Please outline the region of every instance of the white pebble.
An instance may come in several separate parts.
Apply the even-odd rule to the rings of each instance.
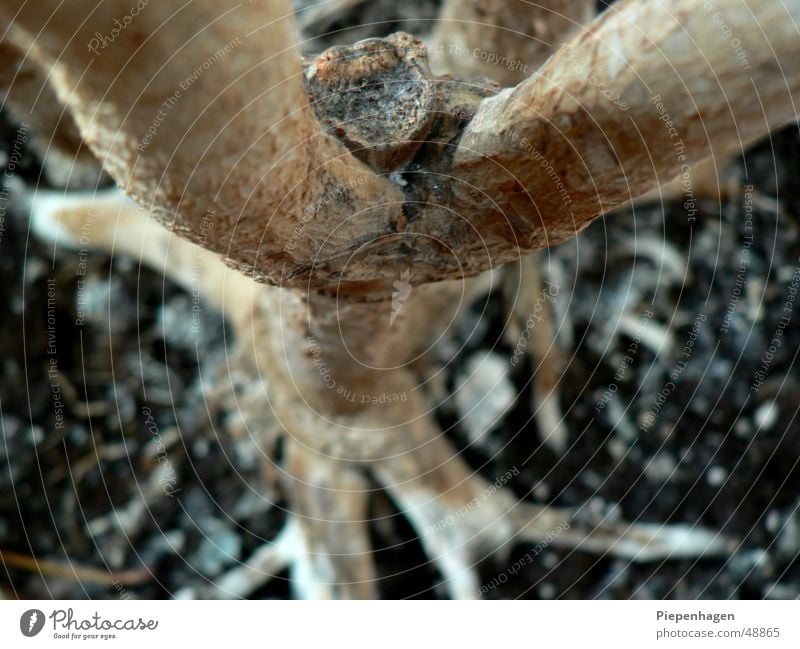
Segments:
[[[726,470],[719,466],[713,466],[708,471],[706,477],[708,484],[714,487],[718,487],[724,484],[727,479],[728,474]]]
[[[756,411],[754,417],[755,422],[759,429],[764,430],[769,430],[776,422],[780,411],[774,401],[773,401],[762,404]]]
[[[463,373],[457,379],[455,398],[457,409],[470,440],[474,443],[480,440],[482,436],[499,423],[516,397],[516,391],[508,375],[510,366],[506,359],[492,352],[478,352],[468,359]]]

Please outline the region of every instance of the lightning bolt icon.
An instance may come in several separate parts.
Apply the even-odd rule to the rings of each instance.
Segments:
[[[32,631],[32,630],[38,619],[38,615],[35,611],[31,613],[29,620],[29,632]]]

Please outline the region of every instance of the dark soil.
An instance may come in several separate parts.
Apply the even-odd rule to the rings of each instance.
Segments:
[[[800,304],[793,297],[800,279],[800,216],[796,178],[800,153],[800,132],[792,126],[751,150],[732,173],[753,191],[722,202],[700,201],[694,222],[681,204],[623,210],[596,223],[574,241],[549,252],[549,261],[569,293],[558,296],[568,309],[568,324],[558,334],[575,342],[564,350],[569,361],[562,385],[562,403],[571,435],[569,452],[560,458],[542,445],[530,417],[530,366],[520,368],[514,379],[520,395],[512,414],[498,427],[497,435],[507,447],[491,459],[494,476],[523,461],[524,468],[513,486],[520,495],[546,493],[552,503],[575,506],[586,502],[594,514],[652,522],[696,522],[742,541],[739,551],[727,560],[672,561],[659,565],[633,565],[628,562],[549,550],[494,593],[497,597],[792,598],[800,597],[800,499],[796,490],[800,479],[800,372],[798,366]],[[668,328],[674,339],[660,350],[634,344],[644,312],[651,311],[651,324]],[[632,315],[638,329],[621,333],[618,320],[625,313]],[[775,338],[780,341],[764,377],[759,374]],[[666,258],[674,258],[677,270],[668,272]],[[515,554],[523,557],[528,549],[519,547]],[[625,354],[634,359],[625,370]],[[653,256],[648,248],[666,252]]]
[[[718,202],[699,200],[693,220],[682,203],[646,206],[609,215],[572,242],[544,254],[551,280],[559,282],[559,342],[566,365],[560,400],[570,434],[569,451],[558,457],[541,439],[532,417],[531,362],[520,363],[510,376],[518,396],[508,414],[497,421],[483,445],[470,444],[454,410],[442,410],[440,419],[451,437],[490,481],[514,466],[520,471],[510,484],[519,496],[566,507],[584,504],[591,515],[654,522],[696,522],[741,540],[741,548],[727,560],[675,561],[646,565],[547,548],[514,575],[507,568],[531,550],[519,545],[506,559],[488,560],[481,568],[492,598],[796,598],[800,596],[799,403],[800,297],[788,314],[783,310],[800,267],[800,133],[792,126],[749,151],[732,172],[741,187],[753,185],[753,191]],[[5,558],[0,585],[7,596],[76,598],[167,597],[215,577],[278,533],[283,517],[260,496],[260,473],[248,441],[224,435],[226,408],[206,408],[202,383],[219,369],[233,341],[220,316],[204,307],[200,334],[189,331],[191,297],[168,280],[129,261],[89,253],[83,278],[79,253],[53,249],[29,236],[26,215],[11,202],[0,227],[0,545]],[[378,560],[386,597],[438,596],[437,577],[405,523],[373,529]],[[497,293],[481,319],[473,312],[459,334],[460,352],[448,385],[474,354],[488,352],[510,359],[514,349],[501,334],[509,307]],[[176,495],[151,499],[139,513],[133,509],[165,464],[156,458],[154,430],[166,447]],[[145,565],[157,576],[137,585],[103,584],[79,572],[84,566],[119,571]],[[667,331],[671,341],[660,346],[640,340],[630,354],[637,332],[619,327],[623,316],[636,323],[650,310],[648,333]],[[56,577],[45,563],[40,573],[21,566],[17,555],[73,565],[81,578]],[[25,151],[13,174],[33,186],[41,169],[31,151]],[[758,390],[751,389],[778,328],[781,339]],[[286,574],[255,594],[259,597],[288,597]],[[86,306],[85,323],[76,325],[78,280]],[[1,134],[9,152],[18,135],[5,123]],[[402,17],[389,19],[373,36],[396,30]],[[421,3],[417,18],[425,22],[431,3]],[[377,497],[375,510],[391,506]],[[633,359],[621,372],[626,353]]]

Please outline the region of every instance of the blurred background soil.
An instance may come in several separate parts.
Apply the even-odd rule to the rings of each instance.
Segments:
[[[585,507],[591,515],[651,522],[696,522],[741,540],[741,549],[728,558],[635,565],[626,561],[546,548],[514,574],[508,568],[532,550],[522,545],[480,567],[492,598],[795,598],[800,596],[800,470],[800,370],[800,298],[795,299],[788,326],[779,325],[800,269],[800,132],[791,126],[749,150],[728,173],[738,190],[721,202],[699,199],[694,207],[678,202],[626,208],[598,221],[574,241],[539,255],[549,280],[560,288],[554,305],[562,369],[560,403],[569,435],[567,452],[557,453],[544,443],[533,418],[532,361],[509,365],[517,341],[503,332],[511,304],[499,290],[469,312],[441,357],[458,356],[449,366],[439,418],[448,435],[490,482],[513,468],[509,489],[536,502]],[[282,503],[263,491],[257,452],[250,439],[227,435],[224,428],[236,411],[209,405],[204,386],[225,371],[235,342],[220,315],[203,305],[199,327],[191,328],[192,295],[130,260],[61,249],[38,242],[28,231],[27,215],[4,193],[0,247],[0,587],[7,598],[159,598],[206,585],[275,535],[282,525]],[[427,562],[410,528],[396,516],[372,529],[383,597],[441,597],[436,570]],[[311,49],[395,31],[424,32],[436,10],[435,2],[370,3],[375,18],[344,16],[325,28]],[[0,134],[5,144],[3,187],[48,185],[35,156],[4,116]],[[287,573],[257,592],[256,597],[289,597]],[[778,328],[782,338],[758,390],[751,389]],[[470,376],[476,366],[493,388],[488,397]],[[467,412],[481,401],[479,421]],[[378,497],[375,510],[392,506]]]

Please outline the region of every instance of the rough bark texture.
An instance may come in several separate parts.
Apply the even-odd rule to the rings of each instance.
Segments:
[[[313,262],[316,251],[293,235],[315,205],[326,204],[326,217],[342,226],[337,233],[350,242],[354,231],[370,231],[365,218],[353,214],[353,206],[381,204],[399,198],[393,184],[361,167],[338,141],[319,132],[301,82],[301,68],[288,0],[235,4],[208,1],[147,4],[105,49],[88,49],[131,9],[123,2],[103,2],[88,16],[68,2],[7,2],[0,11],[0,18],[9,23],[8,39],[49,73],[59,97],[69,106],[87,143],[119,185],[173,232],[225,256],[234,266],[270,283],[292,284]],[[347,184],[351,199],[345,203],[324,200],[327,194]],[[212,226],[202,227],[206,216]]]
[[[288,443],[285,471],[293,518],[290,538],[300,539],[296,555],[280,550],[261,558],[269,566],[291,561],[307,596],[367,597],[375,594],[364,513],[368,471],[404,511],[455,597],[469,597],[478,592],[474,564],[515,539],[540,539],[575,512],[520,504],[504,489],[479,508],[470,507],[487,489],[441,434],[413,368],[467,302],[474,283],[457,281],[574,235],[603,212],[653,188],[731,140],[752,138],[794,118],[799,79],[797,27],[800,3],[718,1],[731,28],[747,52],[750,74],[702,4],[689,0],[667,3],[624,0],[561,49],[533,76],[513,89],[430,74],[422,43],[405,33],[330,50],[300,64],[286,0],[237,5],[199,0],[174,13],[178,3],[151,4],[98,56],[86,44],[129,8],[118,2],[104,2],[90,15],[41,0],[6,3],[0,11],[17,48],[32,40],[31,58],[46,69],[93,151],[125,190],[175,233],[207,251],[153,229],[119,193],[65,199],[41,194],[31,201],[35,225],[74,241],[89,213],[96,213],[95,246],[129,251],[185,282],[202,266],[202,286],[232,318],[242,346],[268,384],[261,405],[278,423]],[[710,533],[602,522],[596,529],[574,530],[559,542],[641,560],[727,551],[728,544]],[[277,290],[226,271],[214,253],[254,279],[295,290]],[[448,527],[437,524],[465,508],[471,513]],[[499,13],[497,24],[507,24],[516,14]],[[555,376],[546,376],[542,388],[555,389]],[[148,139],[160,110],[166,115]],[[481,33],[468,28],[464,43]]]
[[[429,42],[432,65],[435,72],[475,78],[485,77],[505,86],[513,86],[535,72],[556,49],[594,15],[595,2],[584,0],[551,0],[512,2],[504,0],[448,0],[444,5],[436,28]]]
[[[800,3],[744,2],[732,1],[718,4],[732,36],[727,36],[701,4],[691,0],[651,3],[634,0],[620,2],[561,50],[533,78],[484,102],[459,143],[452,171],[463,182],[454,188],[459,203],[469,210],[482,205],[483,225],[524,250],[553,245],[573,236],[600,214],[632,199],[688,170],[691,164],[795,120],[800,76],[797,25],[800,20]],[[735,37],[747,56],[738,58]]]
[[[41,68],[25,57],[24,53],[6,41],[0,41],[0,60],[4,61],[0,69],[0,94],[3,98],[2,106],[17,123],[33,127],[32,142],[37,152],[45,162],[45,171],[51,180],[60,185],[90,185],[99,181],[102,176],[101,166],[84,144],[74,119],[64,103],[58,100],[53,89]]]
[[[561,50],[533,77],[491,99],[491,86],[428,76],[422,45],[406,36],[330,51],[310,62],[305,74],[320,125],[303,89],[287,1],[230,6],[196,1],[173,16],[173,5],[163,4],[141,14],[99,57],[85,48],[95,30],[101,33],[122,10],[117,3],[104,2],[85,22],[79,12],[47,2],[5,5],[1,17],[14,22],[10,33],[17,44],[32,41],[31,57],[52,71],[57,90],[73,112],[88,142],[118,182],[173,231],[225,256],[231,264],[260,280],[291,287],[312,286],[331,290],[341,283],[354,293],[386,293],[402,273],[414,265],[420,283],[470,275],[572,236],[603,212],[652,189],[722,147],[766,133],[794,118],[798,78],[797,3],[725,1],[717,4],[728,29],[723,30],[701,4],[687,0],[671,3],[630,0],[617,4]],[[356,124],[341,127],[341,100],[353,105],[369,85],[373,109],[360,111]],[[362,140],[378,137],[389,113],[407,125],[381,144]],[[198,69],[216,56],[179,100],[179,110],[163,107]],[[413,78],[418,96],[410,113],[407,97],[395,91]],[[143,151],[138,151],[161,109],[168,114]],[[201,229],[204,214],[209,214],[214,227]]]

